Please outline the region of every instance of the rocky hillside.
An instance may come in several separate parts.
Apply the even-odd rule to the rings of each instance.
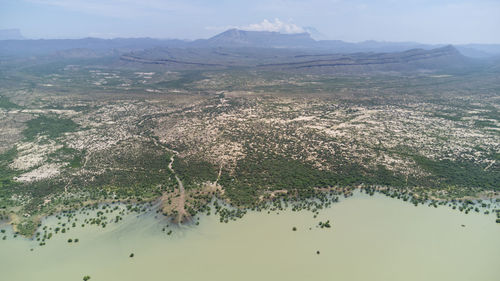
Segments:
[[[296,50],[285,50],[266,48],[192,48],[185,49],[159,48],[126,54],[120,57],[123,63],[160,65],[169,69],[203,69],[209,67],[225,68],[240,67],[253,68],[257,70],[326,73],[362,73],[378,71],[433,71],[445,69],[462,69],[470,66],[470,60],[460,54],[452,45],[431,50],[415,49],[402,52],[382,53],[333,54]]]

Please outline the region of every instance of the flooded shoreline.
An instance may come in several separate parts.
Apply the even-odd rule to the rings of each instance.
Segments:
[[[19,237],[13,239],[10,232],[8,239],[0,242],[0,275],[6,280],[81,280],[86,274],[93,280],[142,280],[159,279],[192,280],[303,280],[307,279],[324,280],[427,280],[496,280],[500,273],[497,265],[500,258],[500,226],[496,224],[492,214],[474,213],[465,214],[447,207],[431,208],[420,205],[416,207],[406,202],[377,194],[370,196],[356,192],[353,196],[320,211],[315,219],[311,212],[286,210],[271,213],[250,211],[241,219],[221,224],[217,216],[200,215],[199,225],[171,226],[164,230],[168,222],[152,211],[139,214],[131,213],[123,216],[119,222],[100,227],[85,226],[69,227],[67,232],[55,234],[45,246],[39,247],[37,241]],[[43,226],[55,228],[60,220],[53,216],[44,220]],[[78,221],[83,222],[93,216],[75,212]],[[331,221],[331,228],[320,228],[319,222]]]

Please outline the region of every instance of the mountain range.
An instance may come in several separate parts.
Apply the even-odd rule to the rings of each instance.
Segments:
[[[207,39],[200,39],[192,41],[173,39],[129,38],[105,39],[92,38],[74,39],[52,39],[22,40],[22,36],[18,30],[0,31],[0,56],[48,55],[73,49],[88,49],[99,55],[125,53],[154,48],[261,48],[303,50],[334,53],[343,53],[374,52],[378,53],[391,52],[399,52],[417,48],[429,50],[446,46],[447,45],[431,45],[412,42],[391,42],[369,41],[354,43],[337,40],[314,40],[309,33],[289,34],[284,34],[276,32],[258,31],[247,31],[235,29],[231,29]],[[490,44],[470,44],[466,45],[455,45],[456,49],[465,56],[481,58],[500,56],[500,45]]]
[[[200,48],[157,48],[127,53],[120,56],[120,65],[125,66],[147,66],[155,68],[161,68],[175,71],[182,70],[209,70],[233,68],[249,68],[263,71],[308,73],[315,74],[332,73],[345,74],[356,74],[374,72],[424,72],[441,70],[460,71],[468,69],[479,64],[478,60],[463,56],[455,47],[450,45],[429,50],[421,49],[415,49],[399,52],[388,52],[384,53],[364,52],[339,54],[314,51],[271,48],[234,47]]]

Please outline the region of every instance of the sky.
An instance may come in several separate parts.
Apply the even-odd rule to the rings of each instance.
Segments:
[[[230,28],[238,28],[248,30],[264,30],[293,33],[315,30],[316,38],[356,42],[368,40],[404,42],[409,41],[432,44],[500,43],[500,0],[309,0],[305,1],[293,0],[155,0],[0,0],[0,29],[18,28],[26,38],[73,38],[94,37],[105,38],[128,37],[143,37],[188,39],[207,38]]]

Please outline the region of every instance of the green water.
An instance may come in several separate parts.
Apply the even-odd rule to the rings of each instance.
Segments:
[[[243,219],[226,224],[220,223],[217,216],[201,217],[199,226],[182,227],[169,236],[161,230],[167,224],[151,215],[129,215],[121,223],[108,225],[105,229],[92,227],[77,227],[64,234],[55,235],[44,247],[37,246],[35,241],[10,237],[5,241],[0,240],[0,280],[14,281],[19,280],[82,280],[83,275],[91,275],[91,281],[98,280],[302,280],[468,280],[500,280],[500,225],[495,223],[492,215],[473,213],[466,215],[446,207],[432,208],[425,206],[415,207],[408,203],[378,195],[371,197],[360,193],[323,211],[314,219],[308,211],[299,212],[285,211],[275,214],[249,212]],[[331,229],[323,229],[315,227],[320,220],[333,222]],[[79,238],[79,243],[67,243],[68,238]],[[55,218],[49,218],[45,224],[56,224]],[[298,231],[291,231],[295,225]],[[135,257],[128,257],[133,252]]]

